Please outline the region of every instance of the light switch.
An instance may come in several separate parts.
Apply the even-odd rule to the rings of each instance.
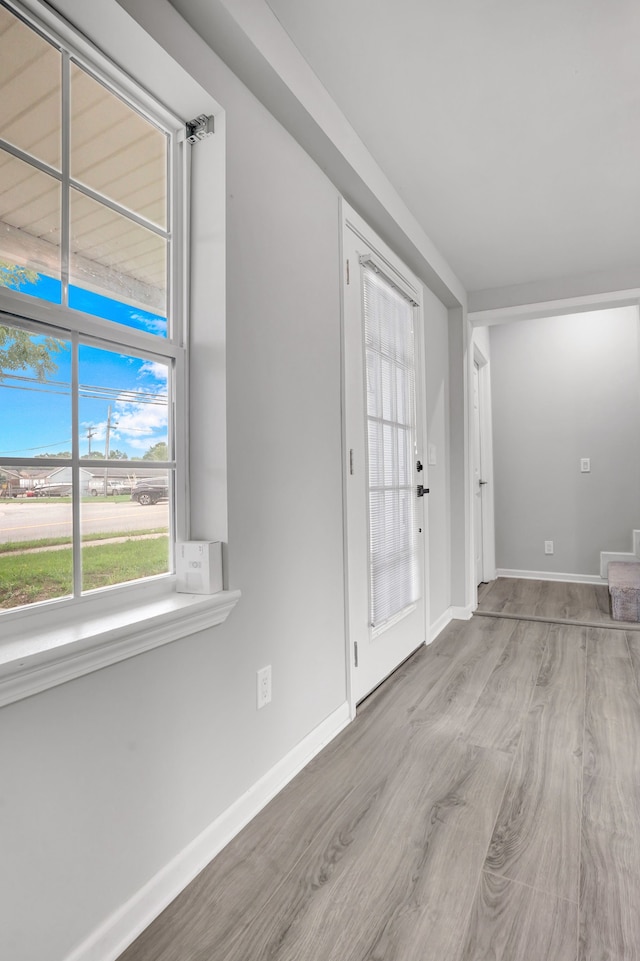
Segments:
[[[590,458],[581,458],[580,463],[580,468],[581,472],[590,472]]]

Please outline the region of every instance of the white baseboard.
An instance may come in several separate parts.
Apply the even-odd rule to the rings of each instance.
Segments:
[[[453,617],[451,608],[447,608],[443,613],[429,628],[427,644],[431,644],[446,627],[451,621]]]
[[[607,583],[598,575],[590,575],[548,572],[511,570],[509,569],[497,569],[496,572],[497,577],[503,577],[565,582],[572,583],[600,584]]]
[[[452,606],[450,609],[452,619],[469,620],[473,616],[474,605],[470,604],[463,607]]]
[[[306,737],[146,884],[127,902],[109,917],[82,943],[67,957],[66,961],[114,961],[135,939],[239,832],[331,740],[351,721],[349,705],[345,702]]]

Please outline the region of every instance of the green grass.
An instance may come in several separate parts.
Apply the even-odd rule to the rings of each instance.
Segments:
[[[46,600],[67,596],[72,592],[72,549],[63,548],[55,551],[26,554],[10,554],[0,557],[0,610]],[[165,536],[149,539],[85,547],[82,551],[83,577],[83,587],[85,591],[168,572],[168,540]]]
[[[21,541],[10,541],[0,544],[0,554],[16,552],[37,548],[71,545],[71,535],[65,535],[55,538],[46,538]],[[82,535],[82,541],[107,540],[117,538],[167,533],[167,527],[149,528],[133,531],[99,532]]]

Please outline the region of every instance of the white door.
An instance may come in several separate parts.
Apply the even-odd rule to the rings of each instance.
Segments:
[[[426,611],[424,575],[426,538],[424,498],[418,487],[427,485],[422,448],[422,382],[420,361],[422,349],[420,286],[377,238],[354,227],[355,217],[347,221],[344,232],[345,283],[344,288],[344,345],[348,600],[352,669],[352,698],[358,703],[425,640]]]
[[[473,422],[474,456],[473,470],[474,484],[474,537],[475,559],[475,581],[478,586],[483,580],[483,548],[482,485],[481,442],[480,379],[478,362],[474,362],[473,375]]]

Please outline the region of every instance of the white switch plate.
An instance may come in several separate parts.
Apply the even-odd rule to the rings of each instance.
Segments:
[[[436,466],[437,460],[437,453],[435,444],[428,444],[428,466]]]
[[[271,701],[271,664],[257,671],[257,708],[260,709]]]
[[[580,468],[581,472],[590,472],[590,458],[581,458],[580,463]]]
[[[544,542],[544,546],[545,550],[545,554],[550,555],[554,554],[554,546],[553,541],[549,540]]]

